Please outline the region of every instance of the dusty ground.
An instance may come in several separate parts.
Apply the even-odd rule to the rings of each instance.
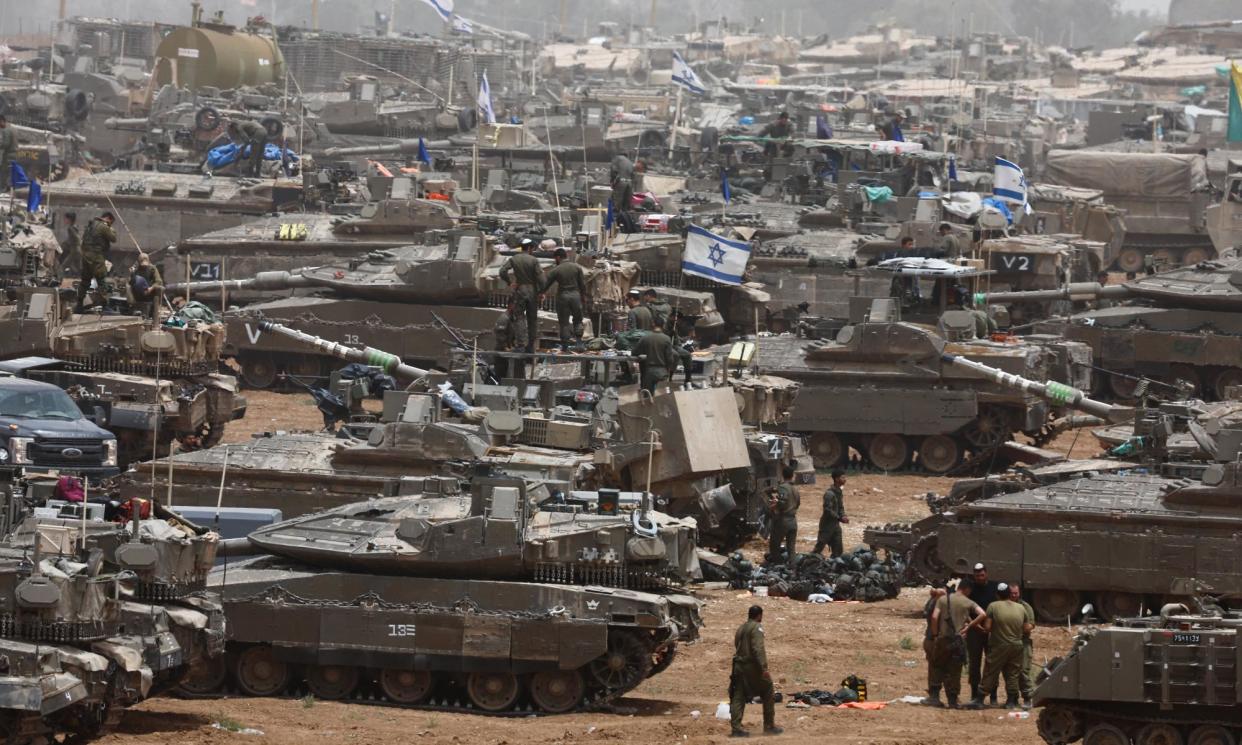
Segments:
[[[729,725],[712,717],[718,703],[725,698],[733,632],[750,604],[757,601],[767,608],[766,631],[770,663],[779,691],[834,688],[850,673],[867,678],[872,700],[885,701],[924,693],[926,669],[921,650],[923,589],[906,589],[898,599],[874,604],[848,603],[816,605],[775,598],[756,599],[734,591],[703,591],[705,626],[702,640],[686,648],[668,671],[650,680],[620,702],[621,711],[534,718],[488,718],[464,714],[432,713],[356,704],[242,698],[206,701],[152,700],[126,715],[119,732],[102,740],[107,743],[265,743],[296,745],[324,741],[370,743],[485,743],[512,745],[553,742],[700,743],[725,742]],[[855,745],[911,743],[1040,743],[1033,720],[1009,720],[1003,711],[943,711],[895,702],[881,711],[778,708],[777,718],[786,731],[776,742],[822,742]],[[948,490],[950,479],[915,476],[852,475],[846,487],[847,509],[853,519],[846,527],[846,548],[858,543],[866,524],[914,520],[926,514],[922,494]],[[319,427],[319,415],[305,395],[251,394],[247,419],[230,427],[228,441],[242,441],[253,431]],[[821,486],[804,487],[798,543],[809,551],[820,512]],[[1036,630],[1036,660],[1063,653],[1070,643],[1067,629],[1043,627]],[[1082,457],[1097,452],[1094,439],[1086,432],[1064,434],[1053,446]],[[240,734],[216,727],[220,724],[258,729],[264,734]],[[759,707],[749,706],[746,726],[759,729]]]

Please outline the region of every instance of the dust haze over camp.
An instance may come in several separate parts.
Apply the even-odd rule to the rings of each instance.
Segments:
[[[783,741],[1146,745],[1232,745],[1242,738],[1238,632],[1242,625],[1242,256],[1242,18],[1236,0],[776,0],[505,0],[62,0],[0,4],[0,565],[0,739],[13,745],[261,742],[710,743],[751,736]]]

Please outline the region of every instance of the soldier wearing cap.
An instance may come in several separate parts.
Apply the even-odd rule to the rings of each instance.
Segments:
[[[132,269],[128,284],[131,302],[137,305],[145,305],[149,306],[151,317],[156,317],[164,289],[161,273],[152,263],[148,255],[141,251],[138,255],[138,260]]]
[[[1020,691],[1020,670],[1024,654],[1023,637],[1031,632],[1034,626],[1033,617],[1028,617],[1027,609],[1019,602],[1020,592],[1016,585],[1012,588],[1006,587],[1006,594],[987,606],[986,615],[971,622],[971,628],[982,627],[988,635],[987,658],[980,690],[971,701],[970,708],[983,708],[983,690],[996,690],[1000,676],[1004,678],[1007,697],[1006,707],[1013,709],[1018,707]]]
[[[983,696],[980,687],[984,655],[988,642],[988,634],[981,628],[974,625],[966,636],[968,656],[968,678],[972,700]],[[981,562],[974,565],[971,580],[971,599],[982,608],[986,608],[998,598],[998,583],[989,579],[986,566]]]
[[[557,288],[556,305],[561,345],[566,348],[581,339],[583,332],[583,306],[587,291],[586,272],[578,263],[566,260],[568,255],[566,249],[557,247],[554,253],[556,266],[547,274],[540,292],[547,293],[554,284]]]
[[[539,288],[542,284],[542,276],[539,261],[532,254],[535,243],[531,238],[523,238],[521,242],[521,253],[510,256],[501,268],[499,274],[501,280],[507,283],[512,291],[512,299],[518,324],[518,343],[528,353],[535,351],[538,337],[538,324]]]

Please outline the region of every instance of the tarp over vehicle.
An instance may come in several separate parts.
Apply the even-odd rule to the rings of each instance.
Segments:
[[[1185,197],[1188,193],[1205,189],[1208,183],[1205,159],[1195,154],[1101,152],[1063,149],[1050,151],[1047,157],[1044,177],[1046,181],[1055,184],[1100,190],[1106,195],[1127,195],[1161,197]]]

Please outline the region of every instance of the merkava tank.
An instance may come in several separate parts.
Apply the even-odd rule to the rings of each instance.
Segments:
[[[1111,372],[1097,377],[1098,391],[1125,400],[1140,396],[1142,377],[1169,384],[1168,393],[1196,395],[1211,400],[1225,399],[1230,386],[1242,385],[1242,364],[1231,361],[1242,359],[1242,322],[1237,311],[1242,310],[1242,260],[1210,260],[1115,285],[1102,286],[1094,282],[1072,283],[1056,290],[990,293],[980,297],[988,303],[1016,303],[1052,301],[1095,302],[1102,306],[1038,325],[1037,331],[1056,334],[1091,346],[1095,364]],[[1116,304],[1131,299],[1134,304]]]
[[[293,272],[260,272],[251,279],[170,285],[170,292],[226,292],[230,298],[237,292],[303,291],[315,293],[250,304],[225,316],[229,339],[221,351],[238,362],[243,382],[254,388],[267,388],[277,383],[282,372],[299,377],[319,377],[332,357],[291,338],[265,333],[259,319],[296,324],[313,335],[383,349],[410,363],[424,366],[447,365],[450,350],[464,340],[476,341],[480,349],[493,349],[495,323],[503,312],[507,290],[498,274],[506,257],[487,243],[479,232],[448,235],[446,243],[426,246],[405,246],[372,251],[356,258]],[[630,263],[596,260],[586,266],[590,301],[618,308],[637,269]],[[557,336],[555,318],[547,315],[541,322],[543,330]]]
[[[26,482],[6,483],[5,536],[0,541],[0,563],[4,568],[0,594],[5,611],[0,616],[0,650],[5,662],[5,675],[0,681],[0,730],[8,742],[35,745],[64,738],[94,738],[115,727],[126,708],[169,691],[208,660],[224,656],[224,614],[218,593],[204,589],[218,546],[217,536],[157,507],[148,518],[137,502],[127,505],[132,516],[104,517],[116,507],[92,502],[83,505],[28,499]]]
[[[73,313],[70,296],[55,288],[25,286],[11,290],[14,302],[0,306],[0,337],[6,340],[0,352],[0,368],[6,372],[55,384],[69,391],[85,414],[117,435],[120,465],[165,454],[175,439],[187,448],[210,446],[220,441],[228,422],[245,415],[245,399],[237,394],[236,378],[217,372],[225,331],[222,323],[174,315],[160,324],[145,317],[98,308],[94,312]]]
[[[818,468],[836,468],[848,461],[851,448],[858,450],[870,466],[889,472],[908,467],[917,455],[920,467],[933,473],[946,473],[957,467],[967,453],[991,452],[1018,431],[1040,436],[1054,406],[1066,406],[1102,416],[1114,416],[1113,408],[1087,398],[1078,388],[1056,380],[1082,383],[1090,365],[1080,346],[1052,341],[1042,347],[1010,339],[1001,341],[973,339],[976,318],[968,311],[948,311],[942,316],[941,333],[922,325],[898,321],[870,321],[845,327],[834,341],[812,341],[786,335],[758,339],[753,354],[759,370],[802,384],[789,415],[788,430],[805,435]],[[888,301],[877,301],[870,318],[893,317]]]
[[[1228,603],[1242,598],[1242,584],[1233,570],[1235,535],[1242,518],[1238,498],[1242,490],[1242,466],[1235,460],[1242,431],[1222,430],[1213,440],[1217,462],[1200,469],[1200,479],[1164,477],[1139,470],[1094,474],[1024,491],[974,501],[914,523],[904,534],[878,532],[868,536],[872,546],[903,550],[912,545],[910,567],[930,581],[968,572],[975,562],[985,562],[994,575],[1019,581],[1033,596],[1031,602],[1040,621],[1061,622],[1076,615],[1083,602],[1090,600],[1105,619],[1137,614],[1141,608],[1157,608],[1170,593],[1170,582],[1177,577],[1194,577],[1212,587]]]
[[[1111,626],[1086,626],[1075,635],[1070,652],[1047,663],[1032,696],[1039,711],[1037,725],[1040,736],[1050,745],[1066,745],[1081,739],[1085,745],[1175,744],[1220,745],[1236,741],[1242,726],[1239,702],[1239,631],[1242,627],[1242,616],[1199,607],[1192,611],[1186,604],[1174,603],[1161,607],[1158,615],[1115,620]]]
[[[697,572],[693,523],[645,509],[618,508],[615,493],[558,496],[523,480],[474,477],[464,488],[454,479],[436,479],[430,493],[369,501],[276,524],[252,533],[237,553],[262,552],[265,556],[229,565],[212,576],[223,595],[229,622],[229,655],[212,677],[197,677],[188,688],[194,694],[223,691],[230,677],[240,693],[264,697],[303,690],[323,700],[376,693],[393,704],[469,709],[492,714],[520,709],[560,713],[611,701],[671,665],[679,644],[698,638],[699,602],[676,587]]]

